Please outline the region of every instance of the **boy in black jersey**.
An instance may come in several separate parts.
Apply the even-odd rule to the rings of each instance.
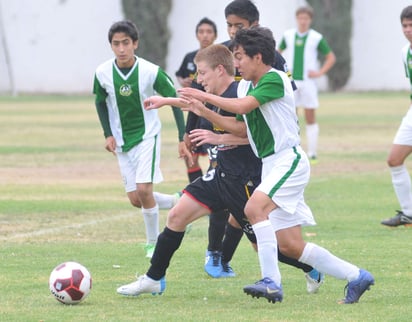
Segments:
[[[200,144],[206,141],[218,146],[217,161],[217,166],[200,179],[188,185],[176,206],[169,211],[166,227],[159,237],[149,270],[136,281],[118,288],[117,293],[124,295],[136,296],[144,293],[161,294],[166,288],[165,274],[174,253],[180,246],[187,224],[201,217],[223,209],[228,209],[251,241],[256,242],[255,236],[244,214],[244,207],[249,197],[260,182],[261,161],[253,153],[246,136],[246,126],[238,126],[234,114],[221,111],[214,107],[215,112],[205,107],[202,102],[194,100],[190,102],[177,98],[164,98],[156,96],[152,96],[145,101],[146,108],[156,108],[173,103],[174,106],[187,106],[192,105],[203,112],[214,124],[218,123],[212,117],[223,118],[230,122],[233,120],[233,127],[229,126],[225,127],[230,133],[214,127],[214,131],[207,133],[201,130],[192,131],[192,139]],[[238,83],[234,81],[233,57],[230,51],[224,45],[213,45],[200,51],[196,57],[199,79],[206,92],[214,93],[223,97],[237,97],[237,87]],[[289,259],[288,263],[302,268],[302,264],[295,260]],[[309,266],[309,270],[313,269]]]

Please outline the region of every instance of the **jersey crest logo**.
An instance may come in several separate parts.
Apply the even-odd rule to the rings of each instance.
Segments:
[[[119,90],[120,95],[123,96],[130,96],[132,93],[132,89],[130,85],[128,84],[125,84],[121,85],[121,86]]]
[[[303,39],[301,38],[296,38],[295,45],[298,46],[303,46]]]

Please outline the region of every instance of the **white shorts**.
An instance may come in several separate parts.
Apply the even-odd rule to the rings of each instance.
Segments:
[[[287,228],[299,225],[305,226],[310,225],[316,225],[313,215],[310,209],[306,204],[304,200],[304,191],[310,177],[310,166],[309,161],[305,153],[300,146],[284,150],[262,160],[263,164],[262,171],[262,183],[256,188],[269,196],[281,210],[272,212],[270,217],[272,224],[276,230]]]
[[[319,106],[318,95],[318,91],[316,81],[313,79],[308,79],[306,80],[295,80],[297,88],[294,92],[295,102],[295,106],[298,107],[317,109]]]
[[[393,143],[396,144],[401,145],[412,146],[412,105],[411,105],[406,115],[404,116],[396,134]]]
[[[158,183],[162,181],[163,177],[160,168],[160,151],[161,143],[160,134],[155,137],[146,139],[127,152],[117,152],[117,156],[120,170],[123,180],[126,192],[136,191],[136,184],[141,183]]]

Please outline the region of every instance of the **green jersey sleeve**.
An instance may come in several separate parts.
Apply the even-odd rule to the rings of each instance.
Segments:
[[[285,89],[283,81],[280,75],[276,72],[269,72],[264,75],[259,82],[258,86],[250,91],[249,91],[248,95],[255,97],[261,106],[262,105],[273,100],[278,99],[284,97],[285,93]]]
[[[330,47],[325,38],[322,38],[318,45],[318,50],[324,55],[326,55],[332,51]]]
[[[287,47],[287,45],[285,39],[286,38],[282,38],[282,39],[279,46],[279,50],[283,50],[282,51],[286,49]]]
[[[160,68],[159,69],[154,86],[154,88],[159,95],[166,97],[176,97],[177,95],[173,82],[167,74]],[[182,141],[185,133],[185,125],[183,113],[180,108],[172,107],[174,117],[178,131],[178,138],[180,142]]]
[[[102,127],[105,138],[112,136],[112,132],[111,131],[109,118],[107,105],[106,102],[107,93],[106,91],[101,85],[99,81],[95,75],[94,81],[93,92],[96,95],[95,100],[95,104],[100,123]]]

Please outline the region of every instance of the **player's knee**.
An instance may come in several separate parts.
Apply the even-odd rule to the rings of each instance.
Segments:
[[[184,230],[186,226],[189,222],[188,223],[186,219],[185,220],[186,216],[182,216],[181,212],[179,215],[179,211],[175,211],[180,207],[173,207],[169,212],[167,218],[167,226],[168,228],[176,231],[180,231]]]
[[[139,208],[141,208],[141,205],[140,200],[136,199],[129,199],[129,200],[132,205],[133,206]]]
[[[299,258],[301,253],[300,248],[295,246],[296,245],[283,244],[279,244],[278,246],[280,253],[288,257],[297,259]]]
[[[390,155],[387,159],[387,165],[390,167],[395,167],[399,166],[403,164],[403,160],[399,158],[395,157],[397,156]]]

